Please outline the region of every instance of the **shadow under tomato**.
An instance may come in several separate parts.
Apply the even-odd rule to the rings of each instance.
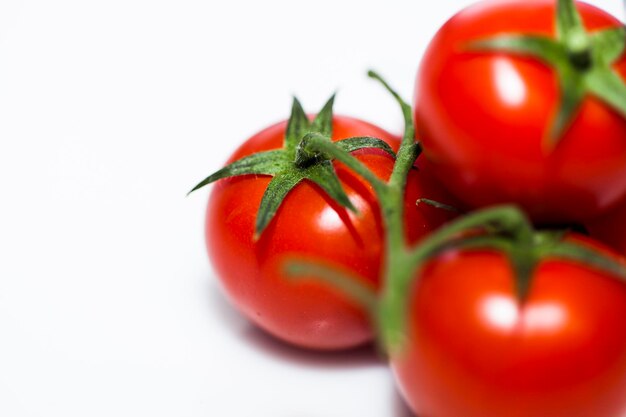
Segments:
[[[331,368],[335,369],[380,366],[385,366],[384,361],[379,358],[373,346],[369,345],[349,350],[337,352],[323,352],[303,349],[290,345],[279,340],[251,324],[242,333],[242,340],[253,345],[264,353],[282,361],[288,361],[301,366],[312,367],[317,369],[322,368]]]
[[[236,333],[235,336],[241,339],[241,343],[247,344],[278,360],[291,362],[299,366],[318,368],[332,368],[332,369],[386,366],[385,360],[379,356],[373,344],[345,351],[335,352],[319,352],[296,347],[283,342],[260,329],[248,321],[230,305],[216,284],[212,283],[208,285],[209,305],[213,314],[219,316],[221,322]]]
[[[392,394],[392,402],[393,412],[392,417],[419,417],[414,414],[410,409],[396,388],[394,386]]]

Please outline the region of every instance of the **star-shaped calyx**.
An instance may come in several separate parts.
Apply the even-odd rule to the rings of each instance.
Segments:
[[[236,161],[215,172],[195,186],[190,193],[220,179],[251,174],[273,176],[264,193],[257,213],[254,238],[258,239],[275,215],[288,193],[301,182],[306,180],[315,183],[338,204],[354,212],[357,210],[350,201],[339,180],[330,157],[324,154],[308,152],[302,144],[312,135],[331,141],[332,129],[334,95],[328,101],[312,122],[306,115],[299,101],[294,97],[290,119],[287,125],[283,148],[252,154]],[[350,152],[365,148],[378,148],[395,157],[393,150],[387,143],[377,138],[364,136],[345,139],[335,142],[341,149]]]
[[[612,66],[623,54],[626,48],[626,29],[622,26],[589,32],[585,28],[573,0],[557,0],[556,21],[556,37],[521,34],[505,34],[471,43],[471,49],[504,52],[537,58],[556,70],[560,93],[560,102],[553,121],[546,134],[546,148],[553,149],[558,143],[576,115],[586,95],[594,96],[626,118],[626,85]]]

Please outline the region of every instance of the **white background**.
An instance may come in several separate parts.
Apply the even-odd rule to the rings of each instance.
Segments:
[[[231,151],[254,132],[288,115],[292,93],[298,95],[308,111],[316,111],[334,90],[339,90],[336,112],[360,117],[399,133],[402,123],[395,105],[382,89],[364,76],[367,68],[377,68],[410,100],[416,67],[427,42],[441,24],[469,1],[245,0],[101,0],[0,0],[0,416],[65,416],[404,417],[409,415],[396,393],[386,365],[370,351],[325,355],[305,352],[282,345],[251,327],[225,303],[204,251],[203,220],[207,189],[185,199],[191,186],[222,164]],[[622,17],[619,0],[592,1]]]

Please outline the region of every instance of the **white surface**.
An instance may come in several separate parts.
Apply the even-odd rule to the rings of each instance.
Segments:
[[[362,117],[398,133],[401,123],[397,109],[381,88],[364,76],[366,68],[378,68],[409,100],[419,55],[439,24],[469,1],[440,0],[433,2],[330,0],[308,1],[74,0],[0,0],[0,337],[0,416],[60,416],[397,417],[409,415],[396,395],[386,367],[368,350],[348,355],[318,355],[287,348],[255,330],[225,304],[206,259],[202,233],[206,190],[185,199],[186,190],[222,163],[235,146],[257,130],[288,115],[291,94],[296,93],[309,111],[316,111],[335,89],[339,89],[336,112]],[[617,14],[621,12],[619,0],[592,2]]]

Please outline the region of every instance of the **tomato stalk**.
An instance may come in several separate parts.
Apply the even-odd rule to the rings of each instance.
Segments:
[[[591,64],[591,42],[584,29],[581,17],[577,11],[573,0],[559,0],[557,3],[557,29],[558,37],[562,39],[572,63],[576,67],[581,70],[587,70]]]

